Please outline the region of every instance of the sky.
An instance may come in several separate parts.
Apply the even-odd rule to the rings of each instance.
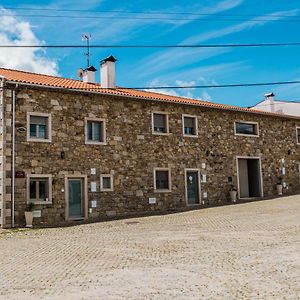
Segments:
[[[33,1],[2,0],[0,7],[0,44],[11,45],[45,45],[66,44],[86,45],[82,39],[82,32],[88,32],[91,36],[91,45],[157,45],[220,44],[300,42],[300,9],[299,0],[283,1],[240,0],[162,1],[154,0],[125,1],[91,0],[80,1],[76,0]],[[252,82],[267,82],[300,80],[300,47],[285,46],[284,47],[248,48],[136,48],[132,49],[120,48],[91,49],[91,64],[98,69],[97,80],[99,81],[99,61],[111,54],[117,58],[116,69],[117,86],[129,87],[178,86],[245,83]],[[47,49],[41,48],[33,49],[23,48],[11,49],[0,48],[0,67],[17,69],[77,79],[77,69],[86,67],[85,49]],[[210,89],[166,89],[159,92],[215,102],[246,107],[261,101],[265,93],[274,92],[277,100],[300,100],[300,84],[284,86],[245,87]],[[61,11],[71,9],[76,11]]]

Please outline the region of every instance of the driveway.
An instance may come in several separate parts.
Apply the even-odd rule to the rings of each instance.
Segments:
[[[300,299],[300,195],[272,200],[206,209],[162,216],[157,216],[83,225],[65,228],[0,231],[0,299],[7,299],[237,299]]]

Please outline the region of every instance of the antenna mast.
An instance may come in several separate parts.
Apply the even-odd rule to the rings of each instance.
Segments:
[[[82,36],[82,40],[85,40],[87,44],[87,52],[85,54],[87,58],[87,69],[90,65],[90,43],[91,35],[88,33],[83,33]]]

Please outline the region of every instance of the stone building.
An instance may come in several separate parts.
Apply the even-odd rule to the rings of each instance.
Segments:
[[[239,202],[276,195],[276,181],[282,180],[285,193],[295,193],[299,190],[300,134],[300,118],[231,106],[149,92],[116,87],[114,81],[115,58],[111,57],[101,62],[101,75],[102,85],[94,82],[95,68],[90,68],[82,71],[82,80],[75,80],[0,68],[1,82],[0,98],[1,114],[1,186],[1,227],[24,226],[24,210],[29,202],[34,202],[34,224],[56,225],[74,220],[91,219],[159,211],[174,211],[188,207],[202,207],[230,203],[229,190],[232,185],[237,186]]]

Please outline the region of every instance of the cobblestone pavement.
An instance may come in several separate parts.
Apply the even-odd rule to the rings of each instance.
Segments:
[[[272,200],[206,209],[163,216],[158,216],[76,226],[65,228],[0,231],[0,240],[0,299],[7,299],[300,299],[300,195]]]

